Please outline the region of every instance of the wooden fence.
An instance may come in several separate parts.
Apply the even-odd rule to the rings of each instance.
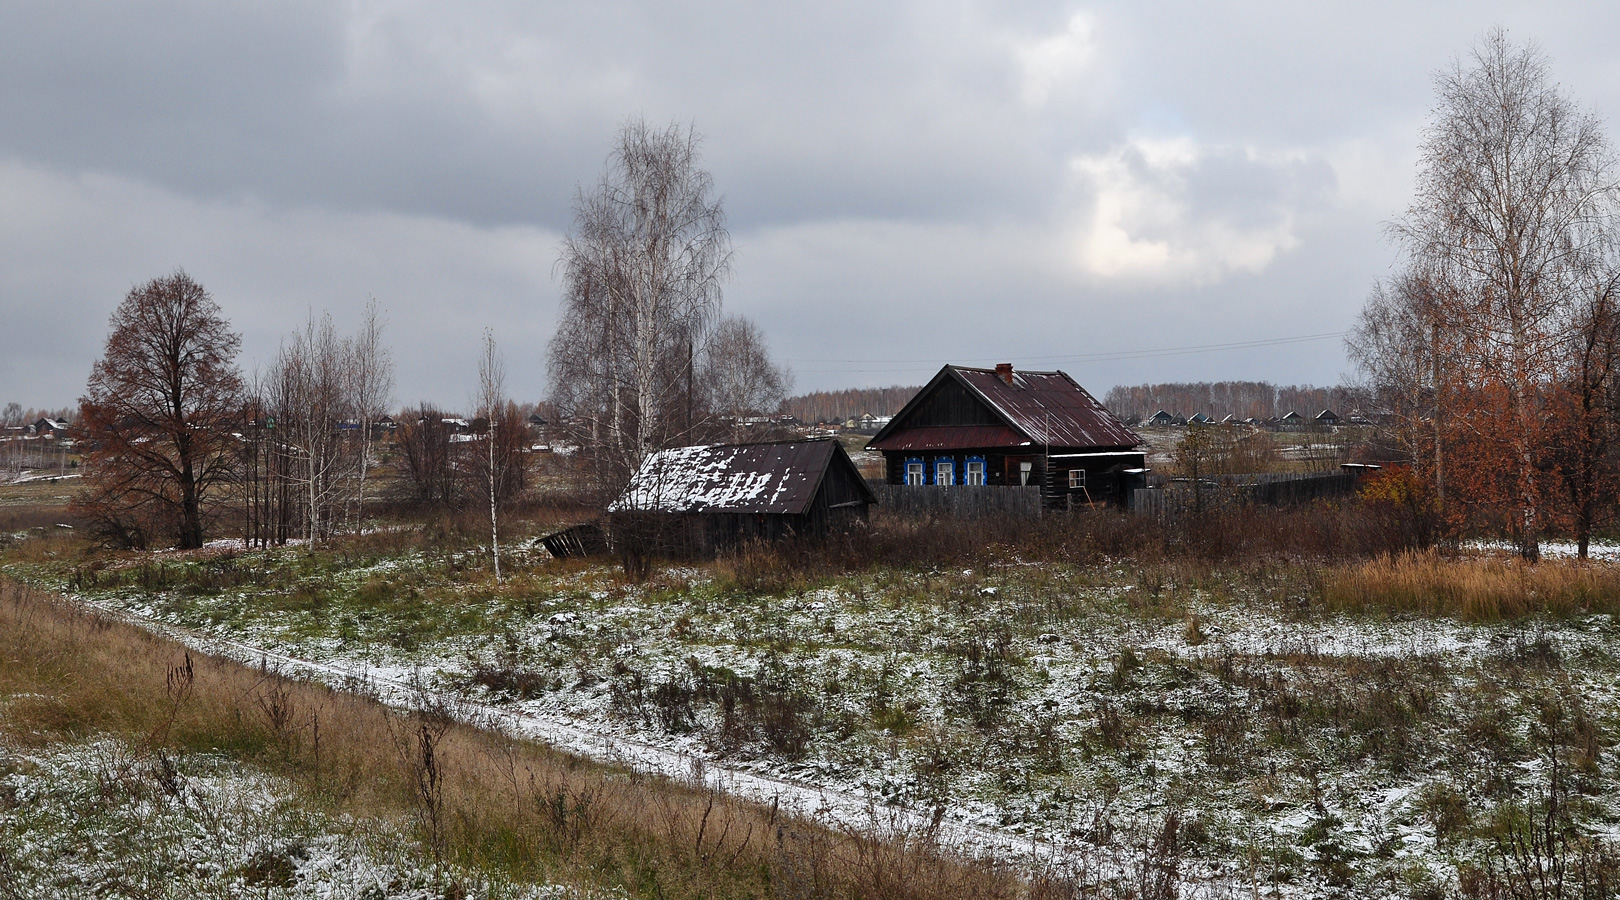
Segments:
[[[867,485],[872,490],[881,508],[905,515],[946,515],[963,518],[994,516],[1038,517],[1041,512],[1041,488],[1037,486],[907,486],[868,481]]]
[[[1205,479],[1206,485],[1197,501],[1207,508],[1220,508],[1242,504],[1285,505],[1350,494],[1356,490],[1359,478],[1355,472],[1309,474],[1265,473],[1255,475],[1219,476]],[[1191,484],[1171,481],[1160,487],[1133,490],[1131,508],[1137,512],[1157,515],[1178,514],[1193,508],[1196,499]]]

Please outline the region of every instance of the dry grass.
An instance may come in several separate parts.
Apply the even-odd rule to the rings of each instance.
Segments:
[[[1410,552],[1383,556],[1328,573],[1323,585],[1323,599],[1329,609],[1359,612],[1379,611],[1450,616],[1476,622],[1504,620],[1536,614],[1559,616],[1612,612],[1620,607],[1620,569],[1599,564],[1548,560],[1533,565],[1516,559],[1480,557],[1448,557],[1432,552]]]
[[[774,593],[803,588],[831,577],[885,567],[920,569],[978,567],[1012,561],[1087,565],[1108,559],[1128,559],[1142,566],[1176,566],[1249,565],[1258,560],[1308,561],[1318,563],[1362,559],[1404,550],[1415,544],[1411,530],[1384,511],[1351,499],[1283,507],[1243,506],[1211,509],[1201,516],[1167,519],[1103,508],[1035,517],[993,516],[974,519],[914,516],[874,509],[868,526],[852,533],[769,544],[749,543],[720,554],[713,567],[720,584],[756,593]]]
[[[871,835],[828,831],[694,786],[604,768],[453,721],[450,709],[430,703],[423,712],[406,715],[367,699],[186,651],[177,644],[15,583],[0,582],[0,732],[13,742],[41,744],[113,732],[151,754],[181,751],[221,752],[292,778],[316,804],[338,814],[412,819],[425,848],[459,865],[511,877],[624,887],[633,897],[754,897],[1009,898],[1029,895],[1030,885],[1005,869],[944,853],[926,834]]]

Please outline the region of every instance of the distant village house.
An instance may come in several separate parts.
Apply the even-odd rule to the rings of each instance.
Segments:
[[[1016,371],[1010,363],[991,369],[946,365],[869,443],[867,449],[883,453],[887,484],[917,486],[1039,486],[1045,506],[1060,507],[1084,503],[1127,503],[1131,488],[1141,486],[1146,470],[1142,441],[1072,378],[1062,371]]]

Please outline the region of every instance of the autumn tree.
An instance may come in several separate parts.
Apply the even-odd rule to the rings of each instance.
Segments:
[[[1545,417],[1548,392],[1564,374],[1583,271],[1601,236],[1613,199],[1610,148],[1596,118],[1576,105],[1549,78],[1545,57],[1533,47],[1517,47],[1499,30],[1477,45],[1466,67],[1461,60],[1435,78],[1439,99],[1423,139],[1415,197],[1405,216],[1391,228],[1407,259],[1396,291],[1375,294],[1350,349],[1366,371],[1389,370],[1397,355],[1407,353],[1406,394],[1418,397],[1425,379],[1435,432],[1435,482],[1445,484],[1442,450],[1449,435],[1459,438],[1458,451],[1472,452],[1467,495],[1473,505],[1496,503],[1512,510],[1511,529],[1525,558],[1536,559],[1544,520],[1542,474],[1554,436]],[[1410,364],[1425,357],[1429,366]]]
[[[576,198],[574,226],[563,245],[564,306],[558,330],[548,348],[554,403],[574,424],[576,436],[596,465],[599,482],[610,488],[622,483],[648,453],[681,441],[690,431],[696,356],[721,305],[722,283],[730,271],[730,242],[722,207],[709,174],[699,166],[699,137],[690,129],[675,125],[659,131],[638,118],[625,123],[599,185]]]
[[[1202,514],[1206,479],[1216,467],[1227,437],[1223,429],[1213,426],[1189,426],[1171,454],[1180,475],[1187,479],[1192,490],[1195,514]]]
[[[241,345],[212,296],[182,270],[133,288],[114,312],[104,354],[94,365],[79,407],[83,435],[91,450],[89,490],[80,507],[109,539],[131,546],[143,546],[158,533],[167,533],[181,549],[202,547],[219,488],[229,481],[235,456],[232,429],[241,407],[242,382],[234,361]]]
[[[1593,254],[1581,280],[1583,289],[1569,334],[1566,370],[1553,392],[1547,418],[1559,439],[1551,450],[1552,468],[1560,475],[1564,522],[1576,539],[1579,558],[1587,559],[1593,530],[1611,515],[1620,487],[1620,448],[1617,444],[1620,413],[1620,313],[1620,262],[1612,252]]]

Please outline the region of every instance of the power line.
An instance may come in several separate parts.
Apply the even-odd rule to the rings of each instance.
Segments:
[[[1260,348],[1326,340],[1343,337],[1347,331],[1333,332],[1233,342],[1176,347],[1102,352],[1053,356],[1020,356],[1016,354],[1006,354],[994,358],[1001,359],[1009,358],[1045,362],[1090,362],[1156,358],[1233,350]],[[821,370],[800,370],[806,374],[901,372],[917,371],[939,363],[939,357],[912,359],[823,359],[809,358],[789,359],[788,362],[835,364],[841,363],[858,364],[878,363],[882,366],[857,369],[844,368]],[[924,364],[916,366],[889,365],[888,364],[915,363]]]

